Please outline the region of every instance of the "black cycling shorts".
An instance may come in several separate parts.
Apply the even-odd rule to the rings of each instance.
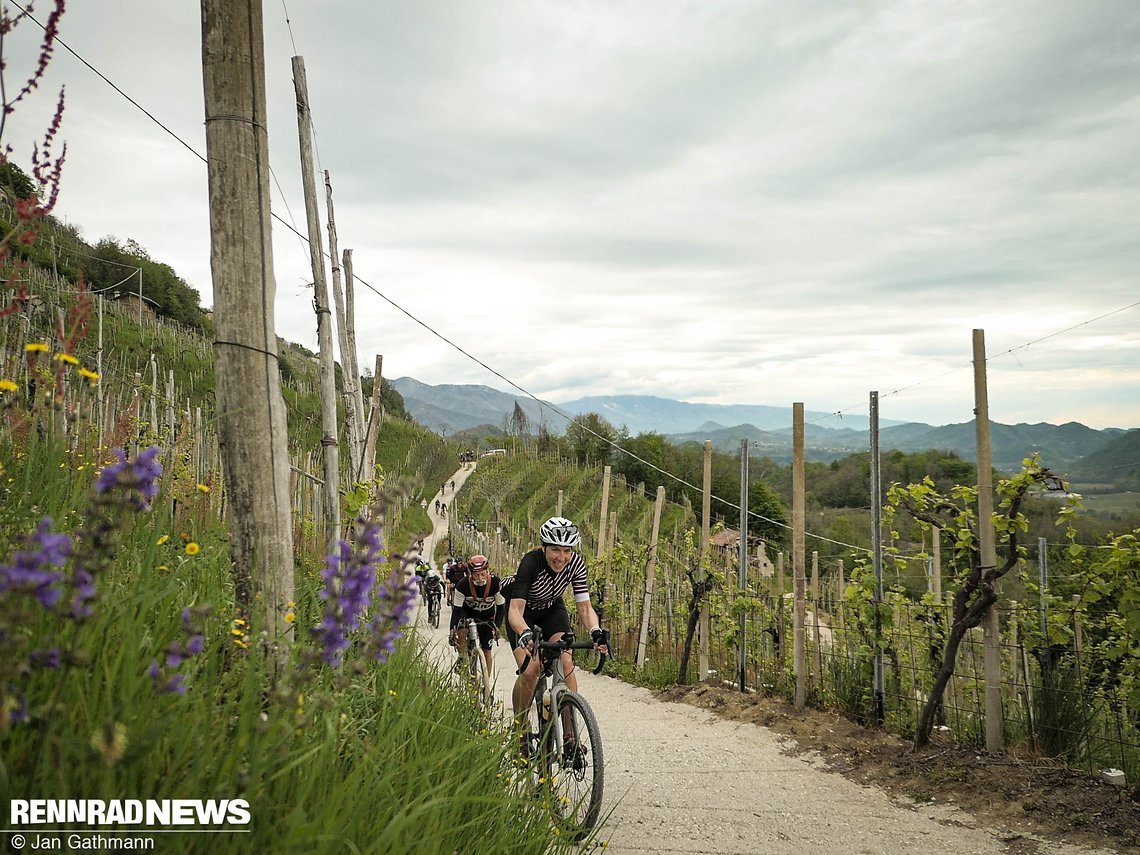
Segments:
[[[553,636],[559,633],[568,633],[570,629],[570,619],[564,601],[559,599],[550,608],[539,611],[532,610],[529,606],[524,609],[523,617],[528,627],[541,627],[543,640],[551,640]],[[513,650],[518,646],[518,635],[510,624],[509,620],[504,618],[506,636]],[[509,613],[509,608],[504,610],[504,614]]]
[[[478,614],[471,610],[464,609],[462,619],[464,622],[469,618],[474,619],[478,635],[481,649],[488,651],[492,649],[492,644],[494,633],[494,628],[493,611],[490,619]]]

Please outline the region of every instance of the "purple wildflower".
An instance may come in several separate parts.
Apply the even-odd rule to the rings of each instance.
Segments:
[[[94,580],[90,572],[82,567],[76,567],[71,582],[73,593],[70,609],[71,616],[77,620],[89,617],[94,612],[90,602],[95,599],[96,591]]]
[[[154,659],[147,671],[156,692],[163,694],[171,693],[182,695],[187,694],[186,675],[177,671],[187,660],[203,651],[205,647],[205,640],[200,624],[202,619],[212,611],[208,606],[193,609],[187,608],[182,610],[181,625],[185,640],[174,640],[167,647],[164,658],[164,668]]]
[[[162,689],[163,693],[171,693],[180,695],[184,695],[188,692],[185,683],[185,674],[177,673],[168,678]]]
[[[162,465],[158,460],[159,448],[152,445],[138,454],[133,461],[128,460],[125,452],[120,448],[113,449],[118,461],[105,466],[100,473],[95,486],[96,493],[105,494],[120,489],[137,491],[141,497],[133,497],[129,500],[136,510],[147,510],[158,493],[158,480],[162,473]]]
[[[57,647],[44,650],[35,650],[30,652],[28,656],[28,663],[32,668],[58,670],[62,663],[62,653],[61,649]]]
[[[376,598],[376,612],[370,624],[371,634],[370,649],[372,658],[381,663],[385,662],[394,651],[397,640],[403,636],[403,627],[411,622],[412,608],[418,592],[418,588],[414,576],[405,579],[401,568],[394,568],[389,576],[387,582],[381,585]]]
[[[16,703],[12,706],[8,708],[7,715],[9,723],[19,723],[26,722],[28,718],[27,697],[21,692],[17,697]],[[4,695],[0,693],[0,716],[4,711],[3,707]]]
[[[45,609],[53,608],[64,594],[60,584],[63,579],[63,573],[50,568],[64,566],[71,551],[71,538],[65,534],[55,534],[51,532],[52,518],[46,517],[39,522],[35,533],[25,540],[30,548],[17,551],[13,556],[11,563],[0,565],[0,593],[16,590],[31,592]]]
[[[319,594],[327,603],[321,623],[311,631],[323,647],[322,658],[329,665],[339,667],[348,644],[348,634],[359,627],[361,618],[371,602],[372,591],[375,584],[377,565],[383,562],[380,522],[361,518],[357,522],[357,536],[352,543],[342,540],[338,541],[338,550],[329,555],[322,577],[325,583]]]

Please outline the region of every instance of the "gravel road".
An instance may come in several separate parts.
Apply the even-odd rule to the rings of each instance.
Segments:
[[[642,855],[646,853],[681,853],[699,855],[802,853],[808,855],[877,855],[881,853],[951,853],[961,855],[1111,855],[1108,851],[1034,838],[1020,830],[981,828],[973,817],[952,807],[900,803],[875,786],[862,786],[824,768],[819,757],[786,753],[784,740],[762,726],[718,719],[712,713],[684,704],[657,701],[647,690],[611,678],[579,672],[580,691],[593,707],[601,725],[606,766],[604,811],[610,812],[601,836],[612,855]],[[515,663],[504,641],[495,646],[496,696],[509,716]],[[431,629],[425,615],[417,616],[418,631],[428,642],[441,667],[449,667],[455,655],[446,643],[448,610],[445,605],[439,630]],[[447,524],[432,514],[437,533],[424,543],[429,555],[436,537],[445,536]],[[471,470],[462,470],[454,475],[458,489]],[[439,497],[451,506],[451,490]],[[504,576],[514,568],[492,568]]]

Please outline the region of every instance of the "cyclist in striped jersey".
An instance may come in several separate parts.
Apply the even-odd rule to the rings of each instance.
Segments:
[[[539,530],[542,546],[526,553],[522,558],[516,573],[503,581],[503,594],[507,602],[505,631],[521,669],[512,693],[513,710],[522,735],[522,751],[526,752],[526,720],[539,675],[538,657],[526,658],[533,650],[533,626],[541,627],[543,640],[556,640],[570,630],[569,615],[562,596],[568,587],[572,589],[578,615],[583,626],[590,629],[592,641],[601,652],[608,653],[609,635],[600,628],[598,616],[591,604],[585,560],[574,550],[582,542],[576,525],[567,518],[556,516],[546,521]],[[577,692],[577,681],[570,652],[562,653],[567,687]]]

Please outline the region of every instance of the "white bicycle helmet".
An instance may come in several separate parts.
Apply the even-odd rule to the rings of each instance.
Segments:
[[[577,526],[569,519],[559,516],[554,516],[541,525],[539,532],[542,545],[564,546],[574,548],[580,546],[581,538]]]

